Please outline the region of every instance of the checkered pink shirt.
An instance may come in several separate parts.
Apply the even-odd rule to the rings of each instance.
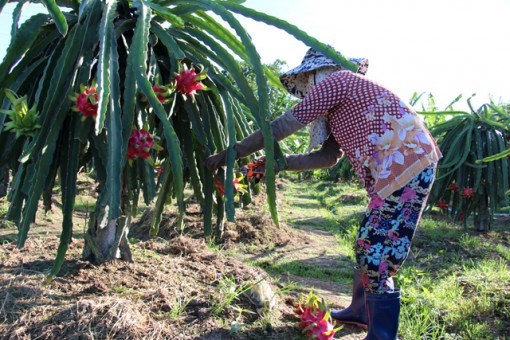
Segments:
[[[383,199],[404,186],[413,178],[427,167],[441,158],[441,153],[429,132],[412,108],[387,89],[361,75],[346,71],[338,71],[316,85],[300,103],[293,108],[293,116],[305,125],[323,115],[327,116],[333,135],[360,178],[364,183],[369,196],[376,194]]]

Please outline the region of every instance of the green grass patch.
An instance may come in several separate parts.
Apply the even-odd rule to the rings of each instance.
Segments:
[[[75,200],[75,204],[74,209],[78,211],[85,212],[93,212],[95,208],[95,198],[88,196],[77,196]]]
[[[266,271],[271,274],[290,274],[305,277],[318,279],[347,284],[352,278],[352,263],[339,261],[339,264],[337,268],[322,268],[312,263],[307,263],[303,261],[274,261],[271,259],[266,259],[262,260],[258,260],[253,262],[248,262],[249,265],[257,266],[264,269]]]
[[[0,198],[0,218],[4,218],[8,211],[9,205],[6,199],[4,198]]]
[[[113,291],[116,293],[123,295],[130,295],[137,294],[138,292],[136,289],[128,287],[121,285],[120,285],[112,288],[112,292]]]

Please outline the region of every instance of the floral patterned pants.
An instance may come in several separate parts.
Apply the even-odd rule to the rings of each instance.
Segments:
[[[431,165],[414,178],[404,187],[396,191],[385,200],[380,199],[377,195],[373,196],[364,217],[357,235],[355,250],[357,264],[361,272],[364,286],[366,291],[372,293],[380,293],[391,292],[393,284],[391,276],[395,275],[407,257],[416,228],[426,203],[435,175],[436,165]]]

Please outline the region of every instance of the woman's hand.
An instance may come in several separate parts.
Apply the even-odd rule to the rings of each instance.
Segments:
[[[279,141],[304,127],[305,125],[299,122],[292,114],[292,110],[289,110],[271,122],[271,130],[276,141]],[[236,143],[233,147],[236,153],[236,159],[244,158],[263,148],[264,144],[263,136],[261,131],[257,130],[249,136],[245,138],[241,141]],[[211,171],[215,173],[219,167],[225,166],[226,162],[226,150],[209,157],[204,162],[206,167]]]
[[[226,150],[224,150],[216,154],[210,156],[204,161],[205,165],[213,174],[216,173],[219,168],[225,166],[226,162]]]

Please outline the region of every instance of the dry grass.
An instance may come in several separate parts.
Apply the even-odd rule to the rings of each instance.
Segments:
[[[265,205],[265,197],[260,195],[250,209],[236,211],[236,223],[226,223],[223,239],[213,247],[202,239],[202,218],[198,205],[188,204],[184,236],[173,228],[174,215],[170,212],[165,213],[158,237],[149,238],[151,214],[149,209],[131,226],[132,249],[135,263],[116,261],[100,266],[81,261],[83,241],[78,238],[72,240],[61,274],[48,285],[43,285],[43,280],[50,269],[57,249],[61,217],[57,208],[48,216],[39,214],[24,248],[19,250],[11,240],[17,231],[10,226],[0,229],[0,305],[0,339],[229,339],[302,339],[292,305],[297,295],[278,295],[276,308],[270,313],[261,313],[248,294],[242,294],[217,315],[213,311],[215,304],[223,298],[220,287],[225,278],[233,278],[236,286],[253,284],[264,277],[275,292],[290,280],[306,279],[288,276],[274,282],[263,269],[243,264],[242,258],[266,255],[276,251],[280,256],[296,255],[295,248],[304,242],[319,255],[323,244],[316,241],[315,235],[284,226],[275,227],[266,213],[257,208]],[[365,336],[355,329],[346,327],[339,338],[346,339],[360,339]],[[77,210],[77,238],[82,233],[86,214]],[[327,282],[314,282],[311,286],[300,287],[302,291],[317,287]],[[181,312],[175,313],[175,306],[180,303],[186,303]],[[339,286],[327,287],[338,294]]]
[[[271,321],[272,333],[267,335],[258,314],[247,313],[240,315],[229,306],[219,318],[211,314],[212,302],[218,299],[218,282],[225,275],[235,278],[236,283],[253,282],[266,274],[261,269],[249,267],[236,260],[225,258],[207,249],[203,241],[182,237],[177,238],[170,243],[159,239],[142,242],[132,246],[138,262],[130,264],[118,261],[96,267],[79,260],[79,252],[82,246],[81,240],[73,242],[63,275],[57,278],[47,286],[42,285],[46,271],[50,269],[52,256],[46,249],[56,247],[56,239],[50,238],[29,239],[24,250],[17,250],[12,244],[2,245],[0,251],[9,253],[8,260],[0,266],[0,333],[4,339],[32,339],[77,338],[90,339],[105,338],[142,339],[213,338],[217,335],[229,336],[229,327],[235,321],[248,325],[236,338],[243,338],[249,334],[249,338],[280,338],[289,334],[299,334],[292,316],[292,307],[281,301],[276,318]],[[172,320],[168,314],[179,300],[189,301],[181,317]],[[235,303],[247,310],[255,310],[248,297],[241,296]]]

